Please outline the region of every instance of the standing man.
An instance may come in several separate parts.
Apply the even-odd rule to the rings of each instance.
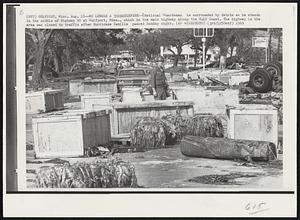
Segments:
[[[164,61],[163,57],[159,57],[158,61],[157,59],[156,67],[151,71],[150,80],[150,84],[153,90],[153,94],[156,100],[166,100],[167,96],[167,91],[168,85],[166,81],[166,78],[164,70]]]

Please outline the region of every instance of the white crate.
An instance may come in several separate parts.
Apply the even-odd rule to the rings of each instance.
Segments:
[[[97,111],[70,110],[68,111],[62,111],[50,114],[46,114],[42,116],[34,117],[32,120],[33,124],[34,144],[35,153],[37,158],[64,157],[75,157],[84,155],[84,149],[90,147],[108,144],[111,139],[110,122],[110,118],[109,116],[110,112],[105,110]]]
[[[83,92],[86,93],[106,93],[108,92],[113,93],[117,93],[117,82],[115,78],[111,78],[109,79],[87,79],[83,81]]]
[[[229,138],[236,139],[254,140],[261,141],[268,141],[274,143],[277,147],[278,143],[278,110],[272,106],[266,105],[260,105],[247,104],[241,105],[234,109],[229,109],[229,123],[228,130]]]
[[[124,88],[122,89],[123,97],[123,102],[126,103],[138,103],[142,102],[141,91],[141,89],[139,88]]]
[[[69,95],[71,96],[75,96],[83,94],[84,90],[83,81],[82,79],[78,79],[74,80],[70,80],[69,83]]]
[[[44,90],[42,91],[26,93],[26,113],[31,114],[45,112],[62,109],[64,106],[63,94],[63,90]]]
[[[110,107],[112,101],[111,94],[109,93],[85,93],[85,94],[81,96],[81,108],[84,109],[91,109],[106,108]],[[94,107],[97,106],[96,108]]]

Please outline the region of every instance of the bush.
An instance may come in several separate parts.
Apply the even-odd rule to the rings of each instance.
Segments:
[[[170,67],[166,69],[165,68],[165,72],[170,73],[185,73],[189,71],[187,67],[185,66],[177,66],[173,67]]]

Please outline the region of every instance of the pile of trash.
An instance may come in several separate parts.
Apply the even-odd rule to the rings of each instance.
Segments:
[[[176,128],[173,124],[166,120],[150,117],[143,117],[137,121],[131,130],[131,141],[132,145],[138,147],[136,148],[149,149],[160,148],[164,148],[166,144],[170,144],[175,143],[177,138],[176,134]]]
[[[133,165],[118,158],[115,159],[104,161],[97,161],[91,164],[83,162],[78,162],[72,165],[68,163],[51,167],[41,167],[36,176],[36,186],[39,188],[108,188],[131,187],[138,187],[136,178],[135,169]]]
[[[224,130],[222,122],[220,118],[216,116],[212,115],[199,115],[189,116],[187,115],[183,116],[178,114],[176,115],[167,115],[162,117],[162,119],[166,120],[175,125],[176,129],[177,137],[181,139],[183,137],[186,135],[193,135],[203,137],[223,137],[224,135]]]
[[[132,146],[139,148],[146,149],[164,148],[166,145],[173,144],[182,139],[186,135],[193,135],[203,137],[224,137],[224,130],[221,119],[219,117],[211,115],[198,115],[192,116],[176,114],[178,115],[170,115],[172,114],[161,117],[163,118],[144,117],[138,120],[135,124],[131,130],[131,140]]]
[[[264,141],[242,140],[224,138],[204,137],[200,137],[187,135],[182,141],[181,150],[182,154],[188,156],[209,158],[214,159],[238,159],[245,160],[249,162],[256,161],[268,161],[275,160],[277,157],[276,148],[275,144],[270,142]]]

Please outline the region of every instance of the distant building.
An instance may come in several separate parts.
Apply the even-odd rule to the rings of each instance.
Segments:
[[[195,50],[193,49],[191,44],[187,44],[189,45],[184,45],[182,48],[181,58],[180,63],[189,65],[194,64]],[[217,58],[220,50],[219,47],[215,46],[217,47],[210,47],[207,51],[206,56],[206,60],[207,62],[211,62],[216,61]],[[169,46],[171,47],[165,47],[163,50],[163,55],[166,60],[170,62],[174,60],[174,54],[177,54],[177,50],[175,47]],[[202,51],[198,51],[199,53],[199,55],[197,63],[202,64],[203,59],[202,58]],[[173,50],[174,52],[175,53],[172,53]]]
[[[119,51],[118,54],[112,55],[110,57],[111,60],[116,62],[125,61],[130,62],[134,62],[136,61],[136,57],[133,53],[133,51],[129,50],[125,50],[123,51]]]

